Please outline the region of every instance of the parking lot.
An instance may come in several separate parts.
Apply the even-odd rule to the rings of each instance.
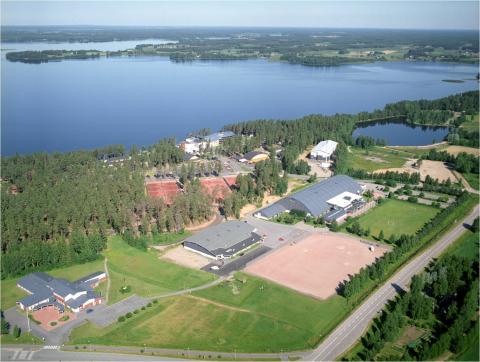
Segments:
[[[96,307],[92,313],[88,314],[87,319],[101,327],[105,327],[117,321],[119,317],[147,305],[149,301],[147,299],[140,297],[136,295],[133,295],[121,301],[109,306],[101,305]]]

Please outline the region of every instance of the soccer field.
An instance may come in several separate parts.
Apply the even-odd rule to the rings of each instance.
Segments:
[[[376,237],[382,229],[386,239],[393,234],[397,235],[405,234],[409,235],[413,234],[417,231],[437,214],[439,210],[429,206],[397,200],[386,200],[384,203],[374,208],[364,215],[360,216],[358,221],[363,229],[370,229],[371,235]]]

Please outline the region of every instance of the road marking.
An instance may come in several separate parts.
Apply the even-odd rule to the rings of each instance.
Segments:
[[[53,345],[46,345],[42,348],[45,349],[54,350],[58,350],[59,348],[59,346]]]
[[[35,352],[36,351],[31,351],[26,359],[29,360],[31,360],[33,356],[33,355]]]
[[[16,360],[18,356],[18,354],[23,350],[19,349],[16,349],[12,357],[12,360]]]
[[[25,360],[27,356],[29,353],[29,351],[24,351],[22,350],[18,356],[18,360]]]

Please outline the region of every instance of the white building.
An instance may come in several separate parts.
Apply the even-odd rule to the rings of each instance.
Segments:
[[[327,140],[319,143],[314,147],[310,153],[310,158],[313,159],[324,161],[329,161],[336,148],[338,144],[337,142],[331,140]]]

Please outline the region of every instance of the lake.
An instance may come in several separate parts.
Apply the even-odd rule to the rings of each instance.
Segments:
[[[157,57],[139,57],[135,58],[104,58],[92,60],[73,60],[40,64],[27,64],[2,61],[1,67],[2,77],[1,120],[2,124],[1,149],[3,155],[41,151],[63,151],[104,146],[109,144],[148,145],[168,136],[185,137],[188,132],[206,127],[217,130],[227,123],[258,119],[291,119],[314,113],[332,114],[337,113],[353,113],[381,108],[387,103],[407,99],[436,98],[464,91],[477,89],[478,85],[473,79],[478,71],[476,65],[400,62],[366,64],[316,68],[263,60],[221,61],[174,63],[167,58]],[[461,83],[441,82],[444,79],[471,79]],[[108,49],[109,43],[97,43],[94,48]],[[68,44],[56,44],[57,48],[70,49]],[[2,49],[9,49],[12,44],[2,44]],[[148,41],[134,41],[131,46]],[[32,49],[26,43],[23,49]]]
[[[375,139],[384,139],[387,145],[398,146],[417,146],[440,142],[446,137],[449,131],[448,127],[436,127],[413,125],[400,121],[388,121],[384,122],[366,122],[358,125],[352,135],[355,138],[359,136],[367,136],[372,137]]]

